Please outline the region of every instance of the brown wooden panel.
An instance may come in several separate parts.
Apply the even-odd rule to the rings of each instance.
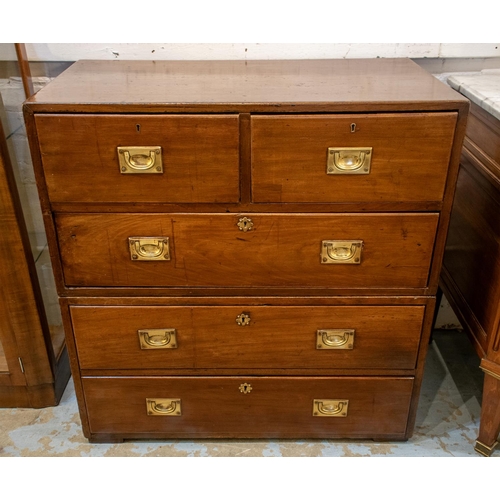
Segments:
[[[500,295],[500,220],[498,216],[500,209],[500,194],[494,185],[488,183],[485,177],[475,170],[473,166],[464,160],[464,166],[460,168],[444,258],[444,265],[461,296],[465,306],[470,310],[486,333],[494,330]],[[473,332],[485,353],[487,349],[487,336]]]
[[[334,437],[343,438],[382,437],[403,438],[406,431],[409,405],[413,386],[413,378],[345,377],[196,377],[84,378],[83,383],[91,433],[141,434],[146,438],[148,433],[169,437],[218,437],[231,438],[274,437],[319,438]],[[146,398],[177,398],[181,400],[182,415],[169,417],[148,416],[146,412]],[[313,399],[348,399],[349,403],[347,417],[313,417]],[[251,384],[252,390],[247,394],[240,393],[239,386],[244,383]]]
[[[325,202],[442,201],[458,113],[403,114],[291,116],[253,116],[251,120],[252,132],[252,161],[253,199],[257,202]],[[329,147],[372,147],[371,173],[364,175],[327,175],[327,152]]]
[[[239,200],[239,132],[238,117],[229,115],[212,116],[188,115],[151,116],[139,115],[41,115],[35,117],[42,161],[50,200],[54,202],[89,202],[180,203],[235,202]],[[117,150],[118,146],[161,146],[163,159],[163,174],[122,174],[119,167]]]
[[[303,368],[311,370],[323,368],[414,369],[421,334],[424,306],[407,306],[385,307],[343,306],[310,307],[306,306],[190,307],[74,307],[70,307],[80,369],[106,369],[241,368]],[[138,329],[176,328],[177,349],[140,349]],[[317,331],[323,329],[339,329],[344,328],[355,329],[353,349],[317,349]],[[250,317],[250,324],[240,327],[235,320],[243,311]]]
[[[69,112],[75,110],[84,112],[131,111],[139,113],[165,111],[177,112],[202,111],[252,110],[276,112],[318,111],[328,109],[375,111],[386,109],[400,110],[451,109],[467,105],[468,100],[434,77],[411,60],[403,58],[291,60],[185,61],[160,60],[148,61],[78,61],[29,100],[29,106],[36,110]]]
[[[471,112],[468,119],[466,131],[467,140],[471,142],[481,153],[486,155],[490,159],[498,165],[500,165],[500,121],[497,120],[484,110],[475,104],[471,102]]]
[[[314,215],[250,214],[254,224],[253,229],[244,233],[237,228],[239,216],[232,214],[58,214],[56,221],[66,284],[74,286],[193,286],[253,287],[306,286],[344,288],[418,287],[426,285],[438,218],[438,214],[406,214],[368,214]],[[153,261],[132,261],[128,247],[128,238],[134,236],[169,237],[171,249],[171,260]],[[320,255],[322,240],[363,240],[364,246],[360,264],[322,264]]]

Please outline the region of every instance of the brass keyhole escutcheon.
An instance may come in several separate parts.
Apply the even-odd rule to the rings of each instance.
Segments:
[[[239,386],[240,393],[247,394],[251,392],[252,391],[252,387],[251,384],[247,383],[244,383]]]
[[[248,314],[242,313],[236,317],[236,323],[240,326],[248,326],[251,320],[250,316]]]
[[[241,218],[240,218],[237,224],[238,227],[240,231],[246,232],[252,230],[252,229],[254,225],[253,221],[249,218],[245,217]]]

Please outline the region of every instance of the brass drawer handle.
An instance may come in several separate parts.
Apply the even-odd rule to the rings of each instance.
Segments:
[[[354,329],[329,329],[325,330],[317,330],[317,349],[338,349],[349,350],[353,349],[353,346],[355,331]]]
[[[159,399],[157,398],[153,399],[147,398],[146,401],[147,414],[151,416],[179,416],[182,414],[181,405],[181,400],[168,398],[168,399],[163,398]]]
[[[173,349],[177,348],[176,329],[145,329],[143,330],[138,330],[141,349]]]
[[[321,262],[325,264],[360,264],[363,245],[363,240],[352,240],[348,241],[332,240],[323,240],[322,243],[321,258]]]
[[[157,146],[150,147],[136,146],[131,147],[117,147],[120,171],[123,174],[159,174],[163,173],[162,157],[161,152],[161,147]]]
[[[130,255],[132,260],[145,260],[149,261],[164,260],[170,260],[169,243],[169,237],[128,237]]]
[[[344,174],[361,174],[365,175],[370,173],[371,166],[372,148],[368,147],[357,148],[351,147],[336,148],[330,147],[328,149],[327,162],[327,175]]]
[[[347,415],[349,400],[319,400],[315,399],[313,402],[313,416],[322,417],[346,417]]]

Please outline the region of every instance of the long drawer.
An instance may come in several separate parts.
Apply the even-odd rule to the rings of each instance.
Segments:
[[[238,202],[239,198],[239,120],[235,115],[75,115],[55,115],[41,114],[36,116],[37,131],[46,183],[51,202],[160,203]]]
[[[83,377],[82,381],[91,434],[109,433],[139,437],[143,434],[167,438],[171,437],[256,438],[377,438],[404,439],[413,385],[413,378],[341,377],[139,377],[94,378]]]
[[[56,224],[65,282],[68,286],[241,287],[268,287],[297,286],[343,288],[424,287],[427,283],[439,213],[398,213],[394,214],[251,214],[247,216],[231,214],[56,214]]]
[[[425,306],[221,306],[119,306],[70,306],[73,330],[77,346],[80,369],[167,369],[190,368],[225,369],[287,368],[320,369],[415,369]]]
[[[395,113],[391,114],[380,114],[272,116],[255,116],[251,117],[252,139],[252,186],[253,200],[257,202],[361,202],[442,201],[457,118],[457,113]]]

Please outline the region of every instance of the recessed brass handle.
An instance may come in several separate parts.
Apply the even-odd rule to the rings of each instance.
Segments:
[[[346,147],[338,148],[330,147],[328,149],[327,162],[327,174],[332,175],[344,174],[342,175],[351,174],[365,175],[370,173],[371,165],[372,151],[372,147]]]
[[[353,349],[355,330],[353,329],[326,329],[326,330],[317,330],[317,349],[336,349],[349,350]]]
[[[314,399],[313,404],[313,416],[322,417],[345,417],[347,416],[349,400],[322,400]]]
[[[163,169],[161,147],[157,146],[148,147],[144,146],[134,146],[130,147],[117,147],[120,171],[123,174],[159,174],[163,173]]]
[[[138,330],[141,349],[173,349],[177,348],[177,338],[175,329],[145,329],[143,330]]]
[[[142,260],[153,261],[162,260],[160,261],[170,260],[169,243],[169,237],[129,237],[128,239],[130,255],[132,260]]]
[[[146,398],[146,404],[147,414],[151,416],[181,416],[182,412],[181,407],[181,399],[164,398],[156,399]]]
[[[360,264],[361,260],[361,255],[363,247],[363,240],[351,240],[347,241],[343,240],[323,240],[321,247],[321,262],[324,264]]]

